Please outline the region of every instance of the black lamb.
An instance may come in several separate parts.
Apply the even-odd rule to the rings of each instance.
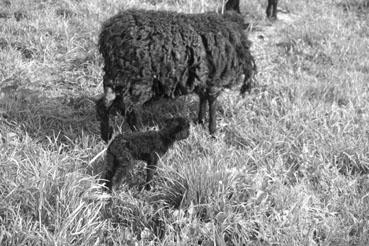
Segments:
[[[188,120],[181,117],[169,119],[166,122],[166,127],[158,131],[136,132],[116,136],[112,141],[108,147],[106,156],[107,168],[105,178],[107,180],[106,187],[111,191],[114,184],[119,184],[122,178],[126,177],[129,171],[133,168],[135,160],[141,160],[147,162],[147,173],[145,189],[150,190],[150,183],[157,165],[159,157],[163,156],[174,143],[176,141],[186,139],[190,133],[190,124]]]
[[[99,38],[99,49],[104,59],[104,96],[97,103],[97,112],[101,122],[101,137],[106,141],[111,138],[112,129],[109,125],[109,115],[112,111],[121,113],[127,117],[127,121],[133,130],[137,122],[134,108],[151,102],[161,98],[173,98],[195,92],[200,98],[198,120],[202,124],[205,114],[207,102],[209,106],[209,130],[212,135],[216,129],[216,100],[222,89],[241,85],[240,91],[242,95],[252,87],[252,82],[256,69],[255,61],[250,52],[251,43],[244,31],[248,25],[244,23],[242,16],[233,11],[227,12],[223,15],[215,13],[187,14],[165,11],[139,10],[132,9],[121,12],[107,20],[103,25]]]

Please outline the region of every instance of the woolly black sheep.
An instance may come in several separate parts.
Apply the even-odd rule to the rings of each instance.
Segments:
[[[266,10],[266,14],[269,19],[276,19],[277,17],[277,8],[278,0],[268,0],[268,4]],[[225,6],[225,10],[234,10],[240,13],[240,9],[239,6],[240,0],[228,0]]]
[[[244,31],[247,26],[241,16],[233,11],[220,15],[215,13],[193,14],[187,14],[165,11],[136,10],[132,9],[121,12],[107,20],[103,25],[99,38],[99,49],[104,59],[104,96],[97,103],[97,112],[101,122],[101,137],[106,141],[110,138],[112,131],[109,125],[109,114],[112,110],[120,112],[127,117],[127,121],[134,130],[136,122],[134,107],[149,103],[160,98],[173,98],[195,92],[200,98],[198,120],[202,124],[206,109],[206,103],[209,103],[209,130],[212,135],[216,129],[216,100],[222,89],[242,84],[240,91],[243,94],[251,88],[252,79],[257,70],[254,59],[250,52],[251,43],[248,39]]]
[[[136,132],[122,135],[122,134],[116,136],[108,146],[106,159],[107,165],[107,170],[104,178],[107,180],[106,187],[111,191],[114,184],[120,184],[121,179],[125,177],[133,166],[135,160],[141,160],[147,162],[147,171],[146,184],[145,189],[150,190],[150,183],[157,165],[159,157],[163,156],[174,143],[176,141],[188,138],[190,125],[188,120],[181,117],[166,120],[166,127],[158,131]]]

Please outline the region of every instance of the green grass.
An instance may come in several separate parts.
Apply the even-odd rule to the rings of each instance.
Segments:
[[[221,1],[162,0],[158,1],[111,1],[83,0],[73,1],[14,0],[10,5],[0,0],[0,29],[0,245],[276,245],[369,245],[369,130],[369,22],[367,1],[361,0],[290,0],[280,1],[280,7],[294,16],[294,22],[276,21],[271,32],[264,31],[264,39],[254,38],[253,50],[259,68],[258,85],[245,99],[226,91],[220,98],[218,117],[218,131],[216,139],[210,138],[206,127],[192,124],[190,138],[177,143],[160,161],[151,192],[141,191],[137,188],[144,180],[145,171],[143,163],[138,163],[131,177],[111,197],[103,191],[100,180],[104,165],[103,156],[99,156],[105,145],[99,136],[99,129],[94,110],[94,101],[102,92],[102,59],[96,46],[101,22],[122,8],[136,7],[175,10],[181,8],[183,12],[198,12],[220,8]],[[241,9],[248,21],[265,30],[271,27],[264,15],[266,1],[242,1]],[[161,110],[160,114],[172,114],[177,111],[195,118],[197,103],[189,98],[188,108],[180,103]],[[155,118],[156,112],[148,116]]]

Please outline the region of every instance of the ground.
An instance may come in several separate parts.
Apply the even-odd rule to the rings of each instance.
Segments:
[[[258,64],[257,85],[244,99],[235,91],[227,91],[221,95],[218,116],[219,130],[214,138],[210,137],[206,127],[192,124],[190,138],[177,143],[160,161],[158,173],[154,178],[153,191],[141,191],[137,188],[144,180],[144,163],[138,163],[130,178],[111,195],[104,192],[100,179],[104,166],[104,150],[106,146],[99,136],[99,125],[94,112],[94,100],[102,94],[102,60],[96,46],[101,23],[120,9],[134,7],[178,10],[186,12],[220,11],[221,1],[164,0],[160,1],[36,0],[1,0],[0,8],[0,241],[2,245],[369,245],[369,182],[368,129],[369,107],[369,31],[368,2],[363,0],[280,0],[279,20],[272,22],[264,18],[266,1],[241,1],[241,12],[250,24],[250,38],[253,42],[252,51]],[[148,128],[153,128],[158,118],[178,113],[196,117],[197,97],[183,98],[187,103],[165,103],[155,109],[149,109],[147,115]],[[118,132],[128,130],[122,119],[117,117],[115,127]]]

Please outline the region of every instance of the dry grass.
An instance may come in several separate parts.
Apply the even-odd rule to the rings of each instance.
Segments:
[[[164,0],[160,1],[34,0],[2,0],[0,6],[0,245],[369,245],[369,145],[368,141],[369,103],[369,31],[368,2],[363,0],[289,0],[281,1],[281,8],[294,16],[293,23],[277,21],[269,33],[270,23],[264,19],[265,1],[242,1],[242,10],[246,17],[262,35],[254,36],[253,52],[257,58],[259,86],[245,99],[239,98],[231,92],[222,94],[218,118],[219,131],[215,140],[209,137],[206,128],[193,124],[190,138],[176,144],[161,161],[152,192],[138,191],[136,183],[143,182],[144,166],[139,164],[128,183],[110,197],[104,193],[99,180],[103,165],[103,157],[91,162],[105,147],[99,136],[98,123],[95,116],[93,100],[102,92],[102,60],[97,50],[96,44],[101,22],[122,8],[136,7],[175,10],[181,8],[185,13],[219,9],[221,1]],[[196,103],[191,103],[189,107],[178,104],[167,110],[195,116]]]

